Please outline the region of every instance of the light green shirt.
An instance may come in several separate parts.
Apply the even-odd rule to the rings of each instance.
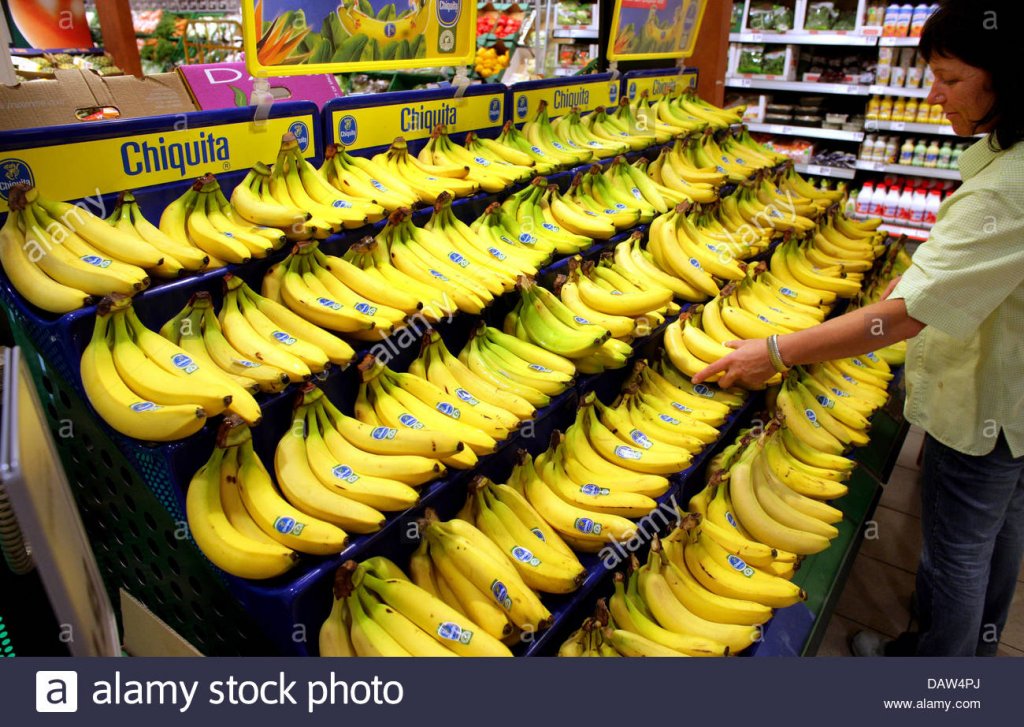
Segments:
[[[907,346],[905,416],[944,444],[967,455],[984,455],[992,451],[1002,430],[1014,457],[1024,456],[1024,142],[1002,152],[992,152],[985,137],[966,150],[958,160],[964,185],[941,206],[928,241],[921,245],[891,298],[904,298],[909,315],[927,326]]]

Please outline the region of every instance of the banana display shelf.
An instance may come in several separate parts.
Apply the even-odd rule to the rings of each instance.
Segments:
[[[0,272],[0,297],[12,321],[16,342],[24,350],[54,433],[71,421],[73,434],[55,438],[79,504],[113,599],[121,585],[140,598],[170,625],[206,653],[306,653],[304,644],[297,644],[290,634],[279,634],[282,624],[305,623],[312,627],[316,619],[296,619],[290,610],[314,573],[306,572],[275,589],[261,589],[212,569],[184,533],[184,484],[212,449],[215,432],[210,424],[188,440],[155,446],[121,436],[97,419],[86,403],[79,370],[80,357],[88,341],[96,308],[88,307],[57,317],[38,311],[17,294],[6,275]],[[206,290],[219,305],[224,273],[233,273],[257,288],[267,268],[288,253],[283,249],[270,257],[157,284],[136,296],[134,304],[141,321],[155,330],[179,310],[193,293]],[[191,180],[136,190],[136,198],[148,219],[158,219],[164,207],[182,193]],[[261,399],[266,423],[257,430],[262,454],[270,452],[272,421],[285,421],[290,413],[292,390]],[[454,201],[453,210],[465,223],[480,215],[489,203],[515,191],[515,187],[500,195],[482,194]],[[383,222],[359,230],[347,231],[323,242],[324,251],[333,251],[383,228]],[[246,174],[244,170],[219,174],[217,178],[227,194]],[[549,182],[566,189],[576,169],[547,176]],[[603,248],[629,236],[624,233],[583,253],[594,258]],[[431,214],[429,208],[414,212],[414,222],[421,226]],[[345,375],[332,373],[324,385],[341,386]],[[442,483],[436,483],[425,499],[431,503]],[[116,193],[103,197],[103,203],[113,209]]]

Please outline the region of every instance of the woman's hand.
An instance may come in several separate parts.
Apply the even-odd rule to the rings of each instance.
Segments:
[[[777,373],[772,365],[769,357],[766,339],[727,341],[725,345],[735,350],[697,373],[692,379],[693,384],[698,384],[718,372],[723,372],[721,379],[716,382],[721,388],[730,388],[736,384],[751,389],[759,388]]]

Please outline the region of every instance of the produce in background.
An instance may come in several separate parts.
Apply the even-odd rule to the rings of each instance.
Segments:
[[[415,583],[478,624],[490,636],[513,644],[524,634],[534,634],[550,626],[551,615],[538,596],[526,583],[509,556],[505,555],[501,547],[468,520],[457,517],[443,522],[439,519],[433,509],[428,508],[419,528],[421,540],[410,567]],[[577,573],[570,561],[560,564],[560,578],[569,572],[571,581]]]
[[[120,193],[117,205],[106,221],[121,231],[151,246],[164,255],[163,263],[152,269],[152,273],[158,277],[173,278],[188,272],[197,272],[207,267],[210,257],[201,249],[192,245],[186,245],[169,237],[145,218],[131,191]]]
[[[327,556],[341,552],[348,543],[348,535],[336,525],[297,509],[284,499],[253,447],[251,430],[236,418],[228,416],[219,429],[215,448],[209,460],[193,477],[186,495],[186,512],[190,533],[202,552],[218,567],[236,576],[253,579],[270,578],[287,571],[295,562],[297,553]]]
[[[347,657],[366,656],[512,656],[507,646],[437,596],[412,582],[396,564],[380,556],[359,563],[349,560],[340,566],[335,577],[332,608],[319,633],[319,652],[321,656]]]
[[[34,305],[52,313],[64,313],[81,307],[97,297],[113,294],[130,296],[147,288],[151,282],[147,270],[164,270],[164,255],[153,246],[121,231],[79,206],[49,200],[41,196],[36,188],[19,183],[10,189],[9,196],[10,210],[2,230],[3,266],[15,288]]]
[[[240,278],[229,274],[225,276],[225,292],[219,319],[225,338],[249,360],[270,365],[280,369],[294,382],[308,380],[313,374],[323,372],[330,364],[345,365],[356,355],[351,346],[339,338],[302,318],[283,305],[256,293]]]
[[[288,374],[274,366],[250,360],[233,346],[225,337],[216,316],[210,294],[204,291],[199,291],[191,296],[187,304],[180,312],[161,327],[160,334],[184,350],[207,368],[218,368],[238,384],[249,391],[279,392],[290,382]]]
[[[477,48],[475,59],[474,69],[480,77],[485,79],[500,73],[508,66],[510,58],[510,54],[507,50],[500,54],[495,47],[487,47],[481,46]]]
[[[403,137],[397,137],[388,150],[374,156],[371,161],[386,168],[392,175],[404,181],[406,185],[414,190],[422,201],[429,204],[434,204],[442,193],[446,191],[454,197],[470,196],[480,190],[479,184],[467,178],[469,174],[469,168],[463,164],[454,164],[439,166],[423,162],[414,155],[409,154],[407,144]]]

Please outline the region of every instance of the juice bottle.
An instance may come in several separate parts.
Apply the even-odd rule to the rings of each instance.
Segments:
[[[859,154],[859,158],[866,161],[872,158],[874,152],[875,142],[875,135],[867,135],[864,140],[860,148]]]
[[[893,100],[888,96],[884,96],[880,105],[878,119],[881,121],[892,121]]]
[[[942,202],[942,191],[935,189],[930,192],[927,199],[925,207],[923,223],[929,227],[935,224],[938,212]]]
[[[901,97],[895,100],[892,111],[892,121],[905,121],[906,100]]]
[[[927,146],[924,139],[920,139],[914,147],[913,159],[911,163],[914,166],[923,166],[927,155]]]
[[[951,156],[950,165],[950,169],[959,169],[959,159],[962,153],[965,149],[965,145],[959,144],[953,148]]]
[[[929,117],[929,123],[936,124],[942,124],[946,122],[945,115],[942,107],[940,104],[936,104],[931,107]]]
[[[951,142],[945,142],[941,148],[939,154],[937,167],[943,169],[949,169],[951,164],[952,152]]]
[[[911,205],[911,210],[909,218],[909,223],[917,225],[923,224],[924,220],[925,209],[927,201],[927,194],[923,188],[918,188],[914,193]]]
[[[898,221],[902,223],[909,222],[911,215],[911,210],[914,194],[914,188],[913,183],[908,183],[904,187],[900,198],[897,217]]]
[[[911,165],[912,163],[915,149],[914,141],[912,139],[908,138],[901,147],[899,162],[900,165]]]
[[[866,119],[871,120],[877,120],[880,104],[879,96],[875,95],[870,98],[868,104],[866,112]]]
[[[900,6],[897,18],[896,30],[895,32],[897,37],[908,37],[913,16],[914,9],[912,5],[908,3]]]
[[[901,197],[898,185],[894,184],[890,187],[885,199],[882,215],[883,219],[889,222],[893,222],[897,221],[900,198]]]
[[[875,191],[875,192],[871,199],[870,215],[878,217],[882,216],[885,208],[885,203],[887,196],[887,187],[883,184],[879,184]]]
[[[919,108],[919,104],[918,99],[912,98],[907,100],[905,109],[904,118],[906,122],[911,123],[916,120]]]
[[[924,101],[921,101],[919,105],[917,114],[915,119],[916,123],[929,123],[931,106]]]
[[[940,153],[940,148],[937,141],[933,140],[927,148],[924,163],[924,167],[933,168],[937,167]]]
[[[896,163],[899,152],[898,142],[898,138],[894,136],[889,136],[885,144],[885,150],[880,161],[881,161],[887,164],[892,164]]]
[[[883,22],[883,30],[882,35],[885,37],[892,37],[896,35],[897,24],[899,19],[900,7],[895,4],[890,4],[885,11]]]
[[[910,28],[910,37],[920,37],[923,29],[924,24],[931,12],[930,6],[926,4],[920,4],[914,7]]]

